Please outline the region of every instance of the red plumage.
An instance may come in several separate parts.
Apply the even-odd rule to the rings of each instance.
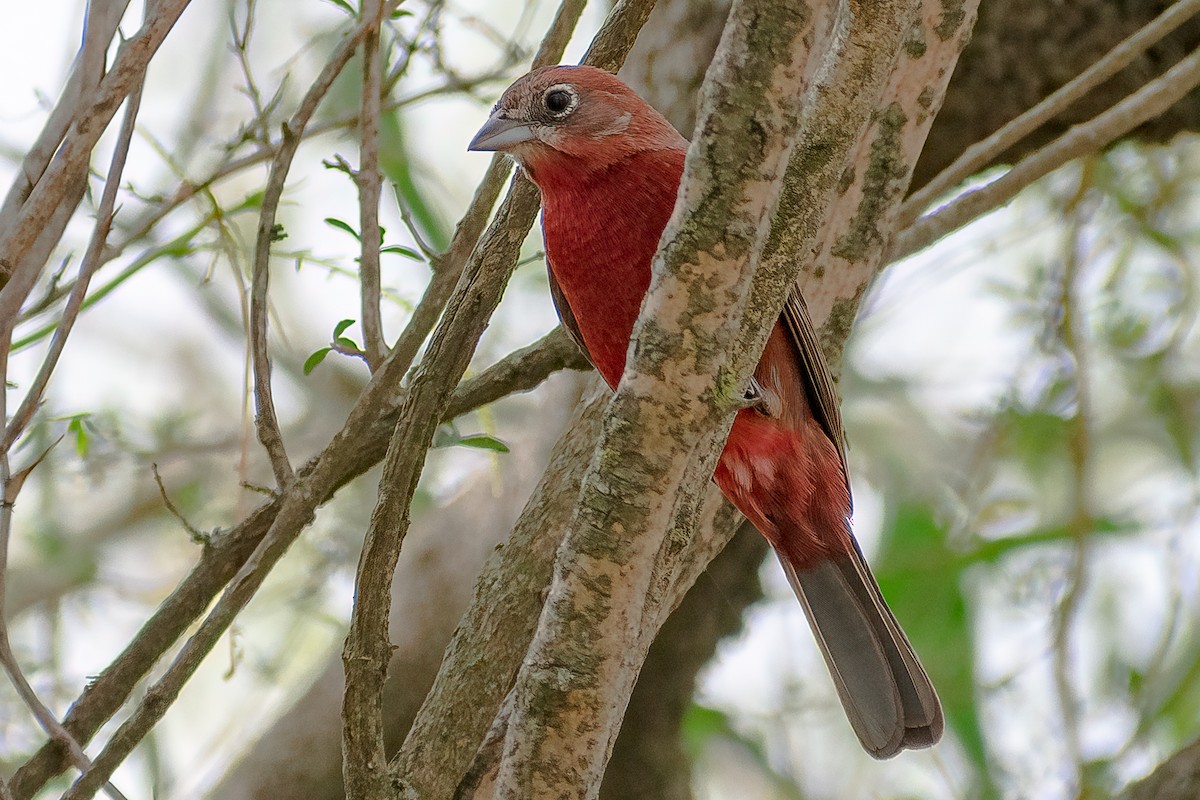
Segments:
[[[869,753],[887,758],[905,747],[926,747],[939,739],[943,724],[938,698],[906,638],[885,603],[853,538],[850,525],[851,502],[841,441],[842,433],[831,380],[798,295],[773,329],[754,375],[759,404],[739,411],[713,477],[718,486],[772,544],[807,613],[853,727]],[[608,384],[615,387],[624,368],[630,335],[650,281],[651,262],[674,206],[688,143],[666,120],[614,76],[586,66],[537,69],[508,88],[471,148],[508,152],[523,166],[542,193],[543,225],[552,293],[561,318]]]

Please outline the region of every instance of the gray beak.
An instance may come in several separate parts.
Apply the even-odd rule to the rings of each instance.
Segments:
[[[471,141],[467,149],[471,151],[505,151],[519,144],[537,139],[532,129],[525,121],[507,118],[501,110],[493,113]]]

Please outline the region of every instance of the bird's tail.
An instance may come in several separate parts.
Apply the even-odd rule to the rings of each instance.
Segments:
[[[875,758],[890,758],[902,750],[929,747],[940,739],[945,724],[937,694],[901,627],[887,605],[856,543],[851,537],[852,551],[793,563],[783,550],[777,550],[782,566],[807,615],[848,718],[863,747]]]

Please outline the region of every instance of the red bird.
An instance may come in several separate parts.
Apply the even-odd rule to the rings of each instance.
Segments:
[[[870,755],[885,759],[905,748],[929,747],[942,736],[943,718],[937,695],[903,631],[888,608],[852,534],[850,495],[836,393],[802,299],[794,292],[769,338],[747,396],[755,402],[738,413],[714,474],[718,487],[771,543],[807,615],[853,729]],[[612,388],[621,378],[632,330],[650,282],[652,260],[675,203],[688,143],[666,119],[613,75],[590,66],[539,68],[517,80],[504,93],[468,149],[504,152],[516,160],[541,191],[544,235],[552,297],[564,326]]]

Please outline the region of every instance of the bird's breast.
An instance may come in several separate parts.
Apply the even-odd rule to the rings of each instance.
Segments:
[[[672,211],[682,169],[683,152],[655,151],[632,158],[579,180],[543,184],[543,228],[548,264],[575,320],[592,361],[608,383],[614,387],[623,371],[629,339],[650,280],[651,264],[660,239]]]

